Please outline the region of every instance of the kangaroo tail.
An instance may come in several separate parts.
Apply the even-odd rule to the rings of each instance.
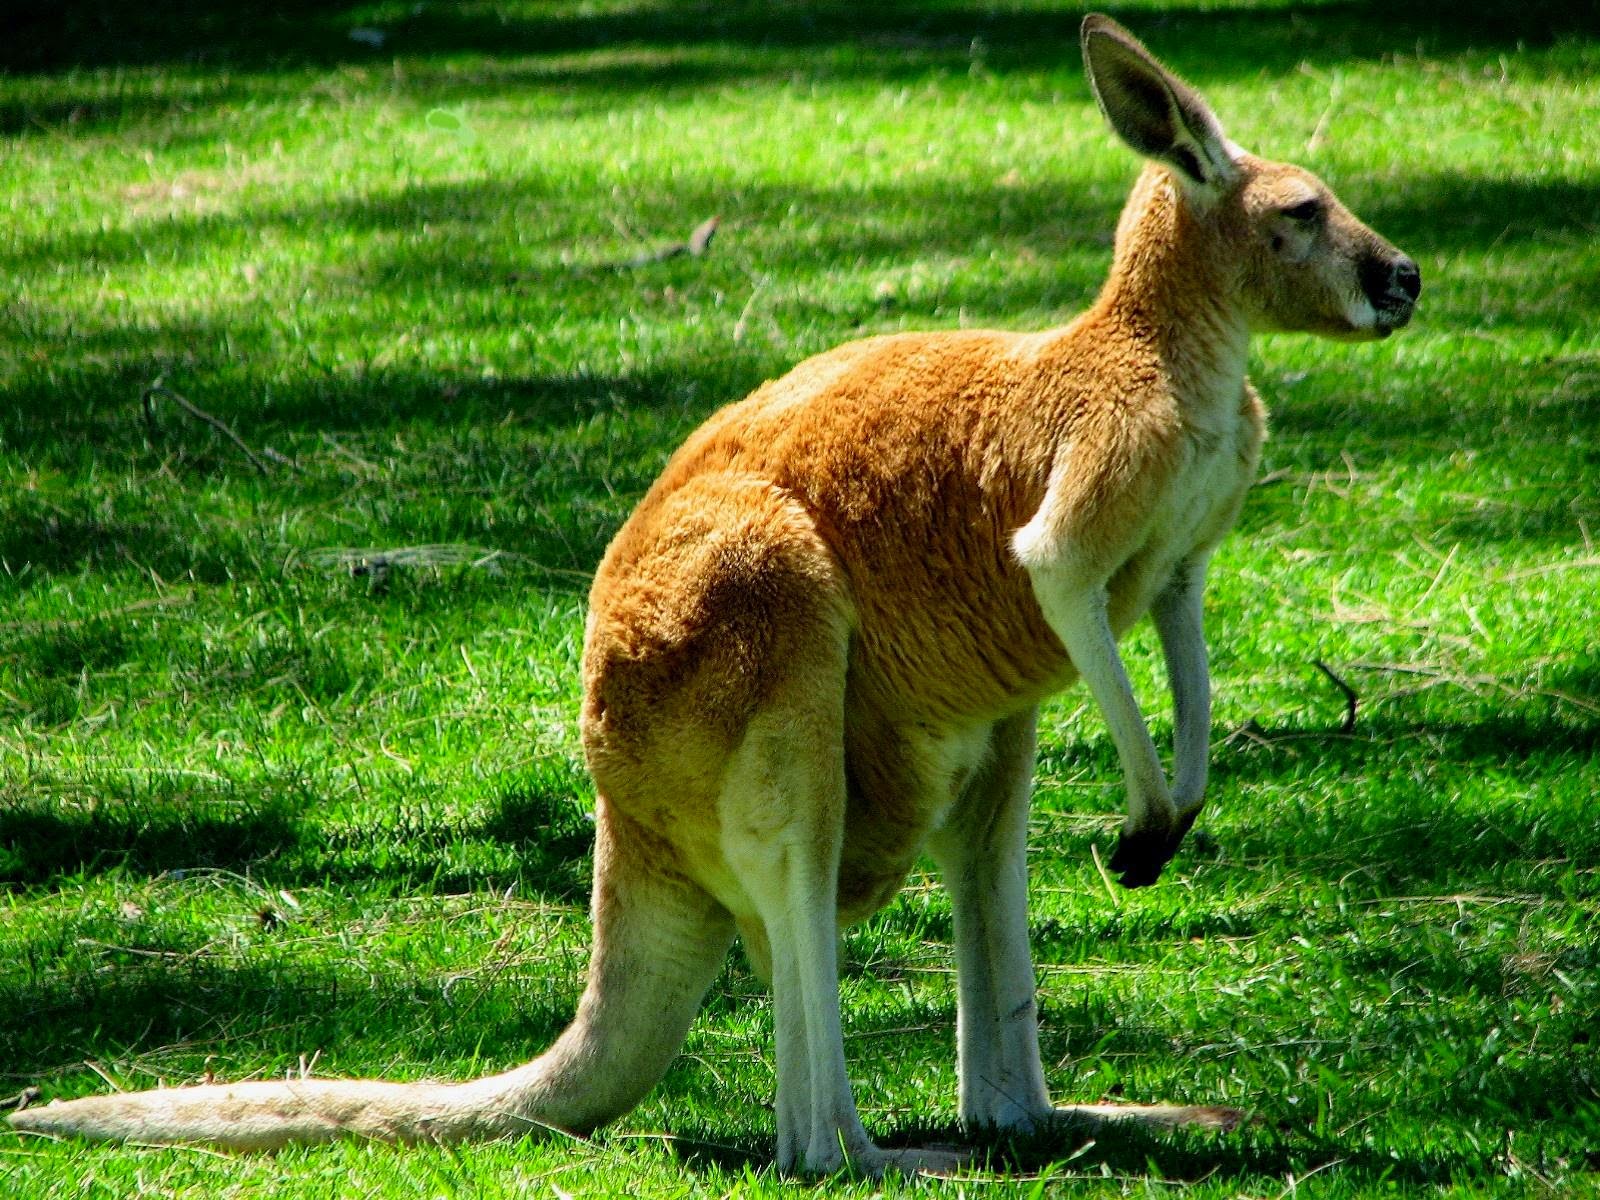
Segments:
[[[258,1150],[351,1137],[398,1142],[450,1142],[517,1135],[545,1128],[586,1134],[628,1111],[657,1082],[676,1053],[732,939],[731,918],[709,895],[629,845],[601,801],[594,895],[594,941],[587,984],[573,1021],[545,1054],[511,1071],[463,1083],[401,1083],[378,1080],[308,1080],[169,1088],[60,1102],[11,1114],[9,1123],[17,1130],[102,1141],[203,1144],[232,1149]]]
[[[312,1080],[169,1088],[59,1102],[11,1114],[9,1121],[15,1130],[91,1140],[165,1144],[206,1144],[236,1150],[270,1150],[291,1144],[321,1142],[348,1136],[400,1142],[461,1140],[507,1132],[516,1125],[510,1108],[498,1102],[490,1085],[507,1079],[503,1075],[459,1085],[393,1083],[379,1080]]]

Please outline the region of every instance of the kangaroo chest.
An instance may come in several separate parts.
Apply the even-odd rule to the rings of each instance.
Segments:
[[[1111,622],[1119,633],[1141,618],[1179,564],[1210,553],[1234,524],[1255,475],[1264,434],[1264,413],[1252,388],[1245,384],[1239,405],[1222,421],[1184,428],[1178,466],[1146,516],[1145,532],[1107,581]]]

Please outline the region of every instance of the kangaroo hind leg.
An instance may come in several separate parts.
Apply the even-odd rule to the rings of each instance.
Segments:
[[[945,1170],[960,1163],[957,1155],[938,1151],[886,1150],[873,1144],[861,1123],[846,1070],[840,1008],[838,962],[838,884],[846,798],[843,728],[846,639],[842,632],[831,645],[789,658],[790,674],[749,723],[725,774],[719,803],[725,859],[752,911],[740,917],[741,925],[760,927],[761,955],[773,989],[777,1070],[777,1164],[780,1171],[827,1175],[844,1167],[874,1177],[887,1170]]]
[[[958,1059],[960,1116],[967,1127],[1033,1132],[1060,1125],[1081,1129],[1119,1122],[1160,1129],[1182,1127],[1233,1128],[1243,1117],[1237,1110],[1212,1106],[1113,1104],[1053,1106],[1048,1096],[1039,1047],[1034,974],[1028,938],[1026,844],[1028,810],[1035,762],[1036,709],[999,721],[991,735],[990,756],[968,785],[946,825],[930,839],[929,847],[951,892],[958,977]]]

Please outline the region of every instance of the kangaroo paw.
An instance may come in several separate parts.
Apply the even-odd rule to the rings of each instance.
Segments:
[[[1110,861],[1110,869],[1120,875],[1119,883],[1128,888],[1148,886],[1157,880],[1166,864],[1174,857],[1184,838],[1198,817],[1200,809],[1196,808],[1180,815],[1170,829],[1164,831],[1152,829],[1131,832],[1123,831]]]

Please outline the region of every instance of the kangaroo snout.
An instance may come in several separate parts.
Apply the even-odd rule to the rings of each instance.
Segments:
[[[1415,261],[1402,253],[1373,254],[1363,261],[1360,268],[1360,280],[1363,291],[1377,314],[1377,326],[1383,333],[1400,328],[1409,322],[1421,290],[1421,273]]]

